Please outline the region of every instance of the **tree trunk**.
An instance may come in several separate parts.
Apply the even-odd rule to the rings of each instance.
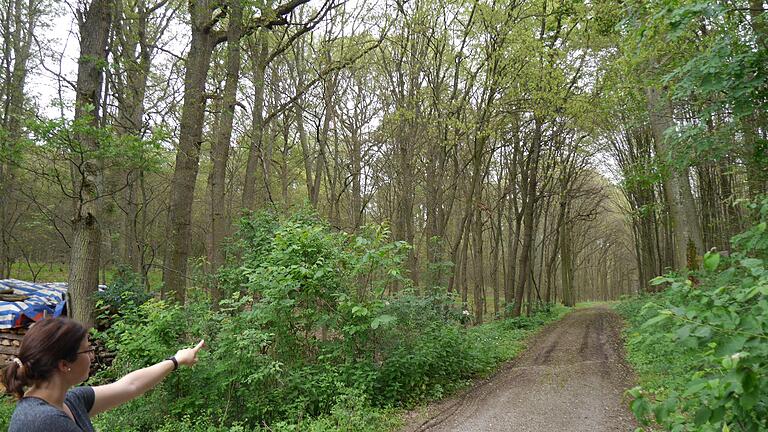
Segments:
[[[140,138],[143,129],[144,101],[151,62],[151,44],[155,42],[147,39],[147,25],[149,14],[144,1],[139,1],[136,6],[137,10],[126,11],[136,16],[135,20],[129,19],[119,23],[118,34],[118,52],[114,54],[116,58],[117,74],[114,92],[118,95],[118,110],[115,127],[120,135]],[[120,251],[121,261],[137,274],[141,273],[141,258],[144,245],[139,242],[137,231],[139,223],[139,187],[140,169],[130,169],[121,173],[126,182],[122,197],[123,216],[121,222],[121,238]]]
[[[576,302],[573,283],[574,277],[573,259],[570,224],[566,222],[560,225],[560,232],[559,237],[560,241],[561,273],[561,284],[563,304],[569,307],[574,306]],[[566,203],[564,218],[567,220],[568,215]]]
[[[97,137],[92,133],[77,130],[74,136],[85,152],[73,155],[73,188],[78,198],[75,202],[75,212],[72,220],[73,234],[70,258],[69,287],[68,292],[72,309],[70,313],[73,318],[88,326],[94,323],[95,294],[98,285],[101,238],[100,213],[102,186],[102,164],[95,154],[100,146]],[[76,89],[75,122],[81,121],[92,127],[98,127],[100,118],[99,110],[103,74],[103,65],[107,60],[107,41],[111,20],[111,3],[106,0],[94,0],[86,11],[78,11],[80,34],[80,56]]]
[[[500,313],[500,298],[499,275],[499,261],[501,245],[503,208],[501,201],[497,205],[497,209],[495,218],[491,218],[492,230],[492,239],[493,243],[491,255],[491,283],[493,290],[494,316],[498,317]]]
[[[542,126],[539,118],[534,118],[535,130],[532,144],[529,156],[531,159],[526,170],[527,178],[523,209],[523,225],[524,229],[523,236],[522,252],[519,263],[519,274],[513,310],[513,316],[518,317],[521,313],[522,302],[527,284],[531,273],[531,250],[533,242],[534,230],[534,208],[536,204],[538,167],[541,148],[542,132]]]
[[[268,35],[262,31],[256,35],[256,42],[251,51],[253,66],[254,99],[251,128],[251,141],[249,149],[243,188],[242,207],[249,210],[254,210],[257,206],[256,186],[258,181],[257,174],[261,163],[260,159],[264,157],[263,147],[264,125],[263,115],[265,94],[265,76],[269,51]],[[269,181],[268,173],[262,172],[264,176],[263,181],[267,185]]]
[[[352,177],[351,204],[350,214],[351,218],[351,227],[353,232],[358,230],[362,223],[362,215],[363,211],[362,204],[361,181],[362,175],[362,149],[360,133],[359,129],[355,128],[351,138],[352,149],[351,156],[351,173]]]
[[[670,216],[675,243],[673,248],[676,268],[681,269],[688,268],[687,252],[689,243],[693,244],[697,256],[703,255],[704,247],[700,225],[692,195],[688,173],[688,168],[675,168],[672,163],[668,164],[668,172],[663,178],[665,196],[670,212]],[[666,131],[673,127],[672,112],[660,89],[648,88],[646,93],[651,124],[658,156],[668,162],[671,156],[665,135]]]
[[[229,26],[227,32],[227,52],[225,85],[222,97],[221,110],[213,144],[211,149],[212,169],[210,176],[210,219],[208,246],[208,258],[211,274],[215,275],[224,264],[225,258],[223,241],[227,234],[229,226],[229,221],[226,211],[226,169],[228,161],[236,101],[236,96],[240,72],[241,56],[240,41],[242,34],[242,25],[243,3],[239,0],[232,0],[229,5]],[[213,306],[216,310],[222,297],[217,277],[212,277],[211,282],[211,294]]]
[[[15,149],[22,134],[22,127],[24,115],[25,84],[28,73],[28,64],[34,33],[42,13],[39,0],[29,0],[25,3],[20,0],[8,1],[2,25],[3,42],[2,47],[2,65],[4,81],[0,90],[0,100],[2,104],[2,127],[6,134],[0,142],[0,155],[16,155]],[[0,161],[0,278],[9,278],[13,259],[11,252],[11,246],[13,231],[20,215],[16,214],[15,192],[17,187],[14,162],[3,157]]]
[[[210,28],[213,4],[206,0],[190,1],[191,27],[191,44],[187,59],[185,77],[185,90],[180,127],[180,133],[173,176],[169,193],[168,240],[163,276],[164,288],[167,293],[172,293],[178,302],[184,303],[186,295],[187,263],[190,253],[192,233],[192,207],[198,171],[206,104],[205,85],[213,49],[217,42],[217,37]]]
[[[479,325],[483,323],[485,306],[484,285],[484,263],[482,229],[483,223],[481,209],[477,206],[474,213],[472,228],[473,256],[474,278],[474,294],[475,318],[475,323]]]
[[[320,191],[322,184],[323,175],[326,169],[326,156],[329,146],[330,127],[332,122],[335,110],[334,103],[334,94],[336,86],[335,74],[331,74],[334,76],[328,76],[323,82],[323,102],[324,106],[323,121],[318,141],[318,153],[315,161],[314,172],[315,176],[313,180],[312,191],[312,195],[310,201],[313,207],[317,208],[319,203]],[[325,56],[325,63],[331,64],[330,52],[326,51]]]

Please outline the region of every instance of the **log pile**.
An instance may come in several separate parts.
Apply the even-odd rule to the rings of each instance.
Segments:
[[[96,340],[92,339],[91,344],[95,350],[95,359],[91,365],[91,377],[98,372],[109,368],[114,360],[116,353],[108,350],[101,340]]]
[[[10,362],[12,358],[17,356],[22,338],[28,329],[25,328],[16,328],[12,329],[0,329],[0,374]],[[0,383],[0,392],[4,393],[5,389]]]
[[[13,329],[0,329],[0,370],[4,369],[10,362],[12,358],[17,356],[19,351],[21,341],[28,328],[15,328]],[[91,375],[96,373],[109,367],[112,363],[116,354],[108,350],[101,341],[91,340],[92,344],[95,350],[95,359],[91,365]],[[0,391],[2,391],[2,386],[0,386]]]
[[[27,329],[25,328],[15,328],[13,329],[4,329],[0,330],[0,367],[4,368],[7,365],[11,358],[17,356],[21,341]]]

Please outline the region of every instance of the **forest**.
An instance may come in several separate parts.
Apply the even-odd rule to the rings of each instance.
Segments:
[[[91,379],[100,383],[167,356],[179,342],[205,336],[204,367],[180,373],[145,398],[97,419],[100,429],[184,431],[396,430],[401,411],[451,394],[521,353],[526,338],[586,302],[608,302],[626,321],[623,341],[637,380],[627,394],[638,425],[683,431],[768,431],[768,139],[768,5],[757,0],[0,0],[0,278],[69,283],[69,315],[94,327],[94,335],[117,356]]]

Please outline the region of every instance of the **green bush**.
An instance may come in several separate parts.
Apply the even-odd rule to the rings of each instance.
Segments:
[[[661,294],[654,297],[638,313],[636,301],[624,311],[646,319],[641,325],[635,318],[627,340],[631,358],[639,363],[641,378],[644,371],[651,371],[663,364],[668,370],[660,373],[658,378],[643,379],[651,388],[635,388],[631,392],[634,399],[632,409],[644,425],[653,420],[671,430],[722,431],[768,431],[768,346],[768,233],[765,226],[768,221],[768,199],[751,206],[759,221],[754,227],[732,239],[734,253],[725,258],[714,252],[707,253],[703,260],[703,270],[689,275],[668,275],[654,279],[653,284],[670,286]],[[661,384],[665,377],[671,377],[670,386]]]
[[[12,398],[2,395],[0,398],[0,430],[8,430],[10,418],[15,408],[15,403]]]
[[[153,296],[146,291],[138,274],[126,267],[118,267],[115,272],[113,278],[103,291],[98,291],[95,295],[98,309],[108,317],[114,315],[118,315],[134,309],[148,300]]]
[[[100,335],[118,354],[112,368],[96,378],[106,381],[170,355],[183,344],[193,344],[196,338],[205,338],[206,344],[197,367],[176,372],[149,394],[98,418],[99,428],[106,430],[219,431],[232,430],[257,430],[264,425],[275,431],[383,430],[393,423],[389,409],[439,397],[474,376],[487,371],[519,350],[521,336],[555,314],[520,319],[469,331],[460,324],[461,312],[452,296],[436,294],[423,297],[414,295],[402,269],[408,246],[401,242],[391,242],[385,226],[369,226],[356,236],[333,231],[311,213],[299,213],[286,219],[267,212],[243,218],[236,240],[230,245],[229,262],[219,274],[219,286],[228,294],[216,310],[202,291],[192,290],[184,307],[153,299],[118,318],[111,328]],[[385,287],[399,286],[398,294],[385,296]]]

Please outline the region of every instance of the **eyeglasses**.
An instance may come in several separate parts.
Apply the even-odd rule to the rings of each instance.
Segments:
[[[95,357],[95,348],[92,347],[88,349],[83,351],[77,352],[78,356],[80,354],[87,354],[90,356]]]

